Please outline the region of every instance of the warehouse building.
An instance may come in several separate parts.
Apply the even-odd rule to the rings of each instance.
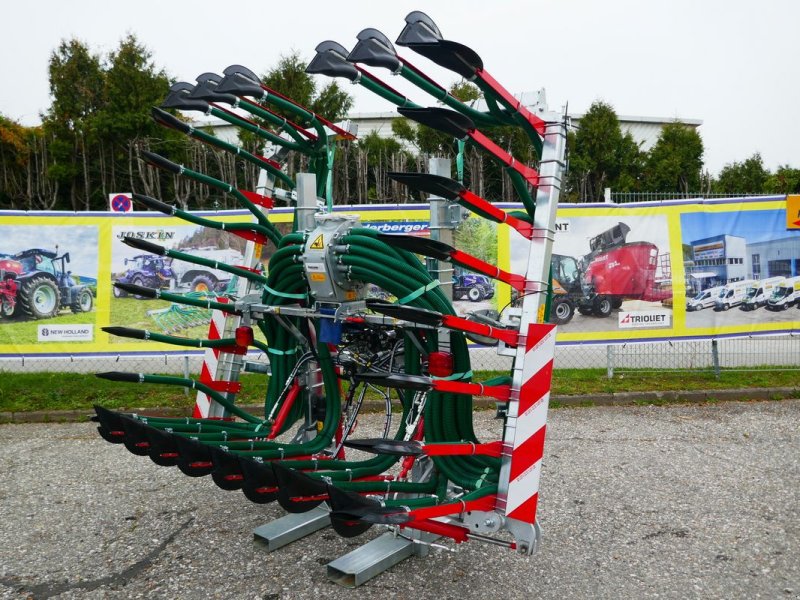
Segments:
[[[690,243],[692,259],[687,268],[690,287],[696,291],[702,290],[711,287],[745,279],[749,271],[746,262],[747,245],[744,237],[723,234],[696,240]]]
[[[793,236],[780,239],[750,244],[746,245],[746,266],[748,275],[754,279],[763,279],[777,276],[792,277],[800,275],[800,236]]]

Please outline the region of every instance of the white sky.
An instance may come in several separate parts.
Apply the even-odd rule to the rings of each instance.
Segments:
[[[486,70],[514,93],[546,88],[551,109],[569,102],[570,112],[584,112],[597,98],[612,104],[619,115],[702,119],[706,166],[715,174],[726,163],[744,160],[758,150],[770,170],[784,163],[800,169],[800,80],[798,76],[800,3],[794,0],[521,0],[397,1],[275,2],[240,0],[233,2],[138,0],[133,2],[40,0],[5,3],[0,58],[4,82],[0,86],[0,112],[25,124],[35,124],[48,105],[47,59],[61,39],[77,37],[102,54],[114,49],[126,32],[133,32],[153,53],[156,64],[177,79],[193,81],[196,75],[238,62],[261,74],[294,48],[309,60],[317,43],[330,38],[351,49],[359,30],[373,26],[395,40],[410,10],[423,10],[433,18],[446,38],[469,45],[482,57]],[[356,95],[355,111],[364,112],[393,110],[388,103],[358,87],[347,88]],[[458,79],[405,48],[401,54],[446,85]],[[434,105],[433,100],[385,72],[373,71],[421,103]]]

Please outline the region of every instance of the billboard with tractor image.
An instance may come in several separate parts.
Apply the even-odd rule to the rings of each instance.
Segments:
[[[700,200],[618,205],[560,205],[554,237],[551,320],[559,324],[558,343],[603,343],[800,332],[800,230],[785,229],[785,197],[746,199]],[[125,238],[136,239],[239,266],[247,260],[244,242],[222,231],[209,231],[160,214],[0,213],[0,355],[103,353],[116,354],[141,351],[141,342],[107,335],[101,327],[120,325],[179,335],[203,336],[211,313],[155,299],[143,299],[114,286],[115,282],[202,296],[238,293],[236,280],[215,268],[200,268],[134,248]],[[511,273],[524,273],[524,260],[517,253],[517,235],[508,227],[469,218],[456,231],[456,246]],[[499,313],[511,309],[520,292],[490,277],[445,263],[440,268],[452,269],[454,305],[458,313]],[[335,208],[338,212],[358,213],[363,224],[385,233],[425,237],[430,234],[428,205],[379,205]],[[269,218],[287,232],[291,227],[291,212],[274,208]],[[233,210],[213,217],[234,222],[249,221],[249,214]],[[254,249],[262,270],[275,249],[268,245]],[[174,346],[162,346],[155,351],[174,352]]]

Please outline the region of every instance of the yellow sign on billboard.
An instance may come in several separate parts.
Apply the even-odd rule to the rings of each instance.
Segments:
[[[786,221],[787,225],[787,229],[800,229],[800,195],[787,195]]]

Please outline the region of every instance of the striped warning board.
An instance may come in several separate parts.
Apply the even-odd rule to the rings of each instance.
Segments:
[[[522,370],[522,383],[519,393],[510,463],[505,511],[506,516],[527,523],[535,523],[541,465],[545,438],[547,414],[550,395],[556,332],[556,326],[549,324],[530,324],[526,341],[526,350]]]
[[[218,348],[207,348],[204,357],[199,379],[200,383],[211,384],[217,377],[217,372],[219,361],[219,357],[221,350]],[[208,340],[217,340],[222,338],[225,327],[227,314],[221,311],[213,310],[208,335]],[[211,413],[211,408],[212,400],[205,392],[197,391],[196,402],[193,412],[193,417],[198,418],[208,418]],[[219,297],[214,300],[221,303],[227,303],[229,298],[223,297]]]

